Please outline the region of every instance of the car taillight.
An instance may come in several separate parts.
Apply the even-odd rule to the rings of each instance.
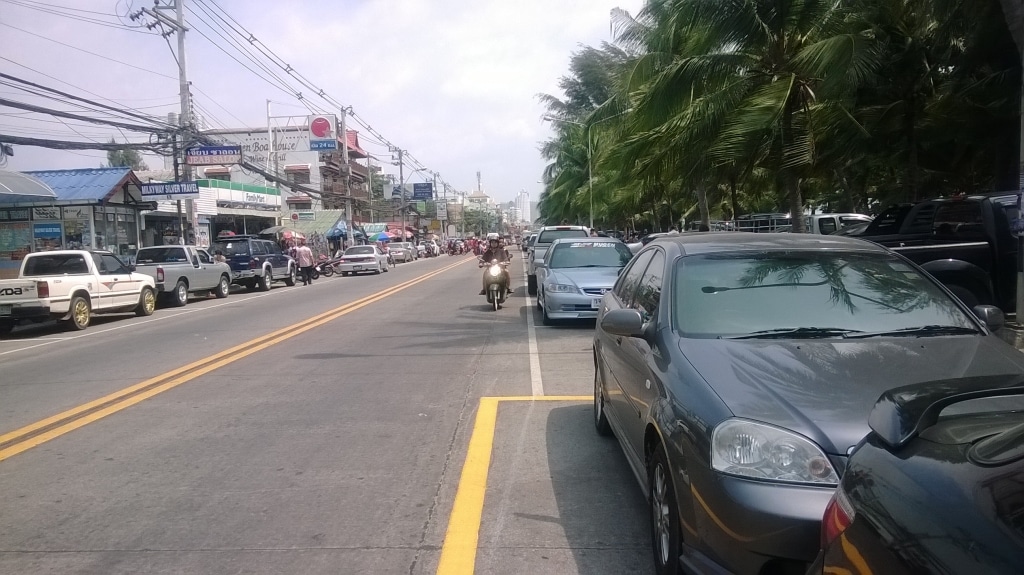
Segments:
[[[159,282],[164,282],[165,280],[165,273],[162,267],[157,267],[156,276],[156,281]]]
[[[846,493],[840,485],[835,491],[826,508],[822,522],[821,535],[822,548],[826,548],[850,526],[856,515],[855,511]]]
[[[47,299],[50,297],[49,290],[49,286],[47,282],[43,281],[36,282],[37,294],[38,299]]]
[[[254,269],[259,269],[260,265],[257,259],[253,258],[254,259],[250,259],[249,265],[251,269],[256,270]]]

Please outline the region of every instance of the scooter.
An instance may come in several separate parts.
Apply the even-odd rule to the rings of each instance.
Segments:
[[[496,259],[492,260],[488,265],[482,258],[479,264],[479,268],[486,268],[484,272],[484,276],[486,283],[485,293],[488,303],[492,305],[494,311],[498,311],[504,303],[507,297],[508,287],[504,271],[508,266],[510,262],[500,262]]]

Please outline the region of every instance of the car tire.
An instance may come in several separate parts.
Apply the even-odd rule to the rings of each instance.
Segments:
[[[605,403],[602,386],[599,383],[598,365],[595,360],[594,389],[594,418],[595,428],[598,435],[604,437],[608,437],[613,435],[605,410]]]
[[[655,571],[659,575],[676,575],[680,573],[679,559],[681,544],[681,533],[675,492],[670,469],[663,445],[658,444],[654,449],[648,469],[649,508]]]
[[[215,297],[221,299],[225,298],[229,295],[230,291],[230,280],[227,275],[222,275],[218,284],[214,291]]]
[[[557,321],[549,316],[546,307],[542,309],[542,324],[545,326],[552,326],[556,325]]]
[[[174,290],[167,295],[169,303],[175,307],[182,307],[187,304],[188,296],[188,284],[183,280],[178,280],[175,285]]]
[[[289,273],[288,277],[284,281],[285,285],[290,287],[296,285],[296,277],[297,273],[295,267],[289,267]]]
[[[91,319],[91,307],[88,301],[81,296],[73,296],[69,304],[69,317],[66,321],[66,325],[72,329],[78,331],[84,330],[89,326]]]
[[[272,282],[273,281],[272,272],[268,269],[264,271],[262,276],[256,280],[256,288],[260,291],[270,291]]]
[[[0,323],[0,336],[7,335],[11,333],[15,326],[14,321],[5,321]]]
[[[528,294],[532,296],[537,295],[538,286],[537,285],[537,279],[536,275],[528,275],[527,282],[527,288]]]
[[[154,290],[148,287],[144,287],[141,292],[139,302],[135,309],[135,314],[140,317],[151,316],[154,312],[156,305],[156,295]]]
[[[980,303],[980,298],[971,290],[961,285],[952,284],[945,286],[963,303],[969,308],[972,309]]]

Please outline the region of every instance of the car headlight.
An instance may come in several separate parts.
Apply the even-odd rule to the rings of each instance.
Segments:
[[[578,291],[575,285],[557,284],[547,284],[545,287],[545,291],[556,293],[574,293]]]
[[[495,276],[495,277],[503,275],[502,274],[502,268],[498,265],[493,265],[489,268],[488,272],[491,276]]]
[[[712,469],[728,474],[788,483],[812,483],[826,485],[837,485],[839,480],[837,473],[821,448],[806,438],[789,431],[761,423],[739,419],[730,419],[721,423],[715,428],[712,438]]]

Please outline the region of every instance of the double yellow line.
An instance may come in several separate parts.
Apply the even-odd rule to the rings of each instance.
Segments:
[[[131,406],[151,397],[197,378],[274,345],[317,327],[432,278],[471,260],[463,259],[458,262],[294,324],[129,387],[10,432],[0,436],[0,462],[6,459]]]

